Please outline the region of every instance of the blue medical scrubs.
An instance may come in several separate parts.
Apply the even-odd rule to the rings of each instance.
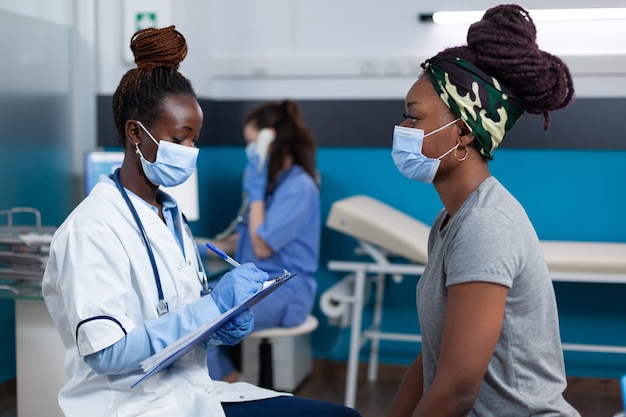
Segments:
[[[320,201],[319,190],[315,182],[298,164],[279,175],[273,194],[265,198],[265,221],[257,228],[257,233],[273,249],[273,255],[265,259],[258,259],[254,253],[248,225],[248,213],[244,214],[235,229],[239,236],[235,258],[241,263],[252,262],[273,277],[283,274],[284,269],[298,274],[259,303],[251,308],[255,315],[254,331],[278,326],[293,327],[303,323],[312,309],[315,298],[317,285],[314,276],[318,268],[320,239]],[[207,351],[207,361],[212,379],[221,380],[235,369],[225,349],[215,348]]]
[[[295,165],[278,177],[274,191],[265,201],[265,221],[257,228],[257,233],[270,247],[274,253],[270,258],[259,259],[255,256],[248,226],[248,216],[244,215],[236,230],[239,235],[236,259],[241,263],[252,262],[272,277],[281,275],[284,269],[299,274],[251,309],[255,314],[255,330],[278,326],[293,327],[303,323],[310,312],[315,298],[316,286],[314,275],[318,268],[320,239],[320,200],[318,188],[314,181],[299,165]]]

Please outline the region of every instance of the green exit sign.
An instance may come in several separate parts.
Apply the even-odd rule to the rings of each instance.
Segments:
[[[137,12],[135,16],[135,29],[136,31],[147,28],[153,27],[157,27],[157,12]]]

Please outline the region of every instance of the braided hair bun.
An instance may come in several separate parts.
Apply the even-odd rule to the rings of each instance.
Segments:
[[[549,126],[549,111],[563,108],[571,102],[574,96],[573,82],[569,69],[561,59],[544,51],[540,50],[536,42],[536,27],[527,10],[518,5],[512,4],[504,4],[488,9],[481,20],[471,25],[467,35],[467,46],[445,49],[440,55],[462,58],[469,61],[497,79],[525,103],[527,113],[544,114],[544,130]]]
[[[180,64],[187,54],[187,46],[186,41],[182,34],[175,30],[175,25],[163,28],[146,28],[135,33],[131,39],[130,46],[135,58],[136,68],[131,69],[123,76],[113,97],[113,115],[120,142],[125,145],[124,132],[126,121],[132,119],[148,124],[157,119],[161,112],[164,98],[169,95],[183,95],[196,96],[189,80],[177,71]]]
[[[166,67],[177,70],[180,64],[187,54],[187,48],[186,41],[182,34],[172,26],[162,28],[147,28],[135,33],[131,39],[130,47],[135,57],[135,62],[139,69],[151,69],[160,66]]]

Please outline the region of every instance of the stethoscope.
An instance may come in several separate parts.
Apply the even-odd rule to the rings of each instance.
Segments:
[[[163,293],[160,277],[153,252],[145,230],[137,212],[122,184],[119,175],[120,168],[114,170],[113,179],[117,187],[124,199],[131,212],[145,244],[148,256],[152,267],[158,295],[157,314],[161,316],[169,312],[168,304]],[[207,295],[210,291],[207,277],[203,262],[196,246],[194,244],[197,261],[200,269],[198,278],[202,286],[201,296]],[[186,217],[182,215],[185,224],[189,227]]]

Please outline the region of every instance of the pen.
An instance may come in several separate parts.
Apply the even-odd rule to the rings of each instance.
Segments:
[[[225,261],[234,267],[239,267],[240,265],[237,261],[232,258],[226,253],[212,244],[210,243],[206,243],[206,246],[214,252]]]

